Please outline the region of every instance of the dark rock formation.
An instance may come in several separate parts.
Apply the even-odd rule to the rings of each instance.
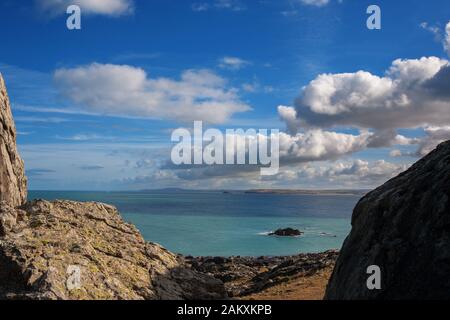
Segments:
[[[9,100],[4,81],[0,73],[0,201],[5,201],[14,206],[22,205],[26,201],[27,193],[26,185],[27,183],[24,171],[24,165],[17,151],[16,144],[16,131],[10,107]]]
[[[438,148],[419,161],[408,170],[362,198],[354,210],[352,221],[353,228],[344,245],[327,289],[326,299],[450,299],[450,141],[437,146]],[[381,290],[368,290],[366,283],[368,278],[367,269],[371,264],[381,267]]]
[[[339,253],[336,251],[326,251],[328,252],[313,254],[301,254],[293,256],[273,257],[232,257],[228,258],[212,257],[187,257],[187,262],[191,265],[193,269],[199,272],[212,275],[224,282],[229,296],[234,297],[242,297],[261,292],[266,289],[284,283],[289,282],[297,278],[309,276],[328,268],[332,268],[335,263]]]
[[[274,232],[270,233],[269,232],[269,236],[275,236],[290,237],[294,237],[302,235],[304,233],[299,230],[291,228],[287,228],[285,229],[279,229]]]

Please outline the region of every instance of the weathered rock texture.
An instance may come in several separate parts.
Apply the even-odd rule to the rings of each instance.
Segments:
[[[201,274],[186,267],[183,258],[169,252],[158,245],[145,242],[141,235],[135,227],[124,222],[115,208],[106,204],[63,201],[51,202],[36,200],[16,209],[5,202],[0,203],[0,299],[167,299],[222,299],[227,298],[223,283],[211,276]],[[79,267],[81,278],[80,287],[73,288],[70,273],[70,266]]]
[[[0,75],[0,201],[5,201],[14,206],[22,205],[26,200],[27,195],[26,184],[26,180],[24,170],[24,165],[17,151],[16,144],[16,131],[14,122],[12,116],[5,84],[1,74]]]
[[[367,195],[359,202],[354,211],[352,221],[353,228],[343,247],[327,289],[326,299],[450,299],[450,141],[440,145],[436,150],[418,162],[408,170]],[[381,269],[381,290],[368,290],[366,284],[368,276],[366,272],[369,265],[378,265]]]
[[[203,273],[211,274],[224,282],[229,296],[240,298],[257,293],[260,293],[267,289],[281,284],[295,281],[296,279],[309,277],[322,271],[333,267],[340,252],[332,250],[323,253],[307,254],[301,254],[293,256],[273,257],[232,257],[228,258],[218,257],[187,257],[186,259],[193,269]]]

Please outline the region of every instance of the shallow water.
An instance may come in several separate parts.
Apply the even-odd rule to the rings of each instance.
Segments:
[[[286,255],[309,252],[318,252],[330,249],[339,249],[350,230],[351,213],[360,196],[249,194],[241,192],[226,194],[219,192],[184,192],[162,191],[140,192],[70,192],[30,191],[29,198],[41,198],[49,200],[62,199],[81,201],[96,201],[109,203],[117,206],[125,220],[136,225],[146,240],[159,243],[171,251],[187,255],[205,255],[222,256],[239,255],[243,256]],[[272,237],[267,235],[267,232],[286,227],[296,228],[304,231],[304,236],[292,238]]]

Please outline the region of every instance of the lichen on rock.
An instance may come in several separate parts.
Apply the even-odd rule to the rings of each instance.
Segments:
[[[16,209],[2,201],[0,208],[0,298],[9,299],[119,299],[124,300],[159,299],[223,299],[227,297],[222,282],[212,277],[198,273],[185,266],[183,258],[170,252],[156,244],[145,242],[138,230],[132,225],[124,222],[114,207],[99,203],[81,203],[69,201],[53,201],[35,200]],[[69,268],[74,266],[80,270],[80,280],[79,287],[72,289],[67,283],[70,276]]]

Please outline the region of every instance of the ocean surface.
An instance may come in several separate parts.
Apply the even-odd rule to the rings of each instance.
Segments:
[[[294,195],[272,194],[250,194],[242,192],[222,193],[224,192],[182,191],[114,192],[79,192],[29,191],[29,199],[44,199],[48,200],[63,199],[79,201],[97,201],[115,205],[120,211],[125,221],[135,224],[147,241],[159,243],[173,252],[197,256],[259,256],[266,255],[271,256],[324,251],[330,249],[340,249],[345,238],[350,231],[351,215],[353,209],[361,195]],[[286,227],[298,228],[305,233],[301,237],[285,238],[268,236],[267,232]]]

